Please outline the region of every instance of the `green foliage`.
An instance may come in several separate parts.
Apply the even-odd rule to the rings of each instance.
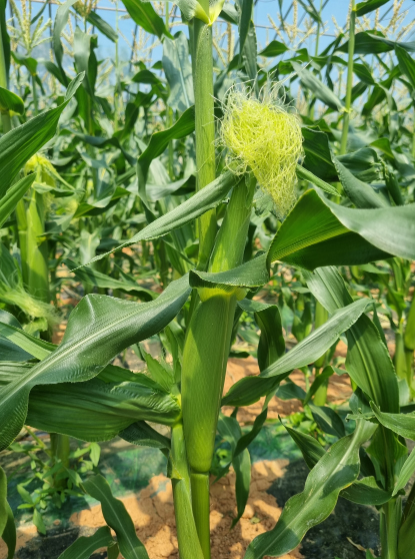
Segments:
[[[219,479],[233,468],[236,478],[236,525],[248,501],[251,473],[250,445],[267,424],[268,407],[273,397],[299,402],[304,408],[278,423],[275,434],[288,432],[311,469],[303,491],[290,499],[274,529],[257,537],[247,548],[246,559],[288,554],[311,528],[331,514],[339,497],[380,508],[382,557],[404,559],[413,552],[414,487],[403,508],[403,497],[415,469],[415,451],[409,454],[404,438],[415,439],[414,396],[415,307],[413,269],[415,258],[415,139],[412,123],[415,84],[414,43],[404,38],[407,29],[379,31],[385,0],[352,1],[350,23],[323,51],[320,47],[325,15],[315,2],[298,2],[316,28],[312,50],[302,31],[287,23],[283,0],[278,2],[281,19],[278,36],[258,53],[252,0],[236,0],[235,5],[189,0],[175,2],[188,22],[189,33],[170,34],[169,22],[150,2],[123,0],[139,41],[148,34],[162,43],[162,60],[120,62],[119,21],[114,27],[87,6],[68,0],[57,8],[51,42],[55,61],[42,61],[30,51],[42,38],[42,9],[31,21],[19,16],[19,29],[11,30],[13,41],[21,41],[11,60],[4,1],[0,0],[0,177],[0,445],[27,458],[31,471],[17,489],[40,534],[47,533],[42,511],[84,491],[99,501],[107,524],[88,537],[80,537],[60,558],[86,557],[105,546],[109,557],[149,558],[124,505],[114,497],[99,469],[100,442],[119,436],[135,445],[157,448],[168,458],[168,474],[172,481],[180,556],[186,559],[210,559],[209,504],[209,472]],[[228,356],[256,357],[260,373],[240,380],[223,396]],[[7,497],[7,479],[0,468],[0,532],[12,558],[17,536]],[[340,407],[332,405],[326,391],[335,374],[349,376],[354,395]],[[263,399],[262,410],[251,427],[238,424],[238,409]],[[98,55],[101,33],[115,44],[114,68]],[[228,50],[217,43],[218,13],[227,23]],[[295,127],[296,139],[280,128],[282,116]],[[139,373],[128,370],[131,351],[140,359]],[[50,445],[36,435],[36,428],[51,433]],[[293,380],[293,370],[304,375],[305,388]],[[31,443],[18,436],[30,424]],[[340,339],[348,345],[345,356],[336,351]],[[51,343],[60,322],[64,338]],[[67,36],[68,17],[75,23],[73,36]],[[231,417],[222,413],[221,407],[235,406]],[[401,21],[395,4],[391,21]],[[90,35],[87,21],[100,33]],[[158,345],[156,355],[146,343]]]

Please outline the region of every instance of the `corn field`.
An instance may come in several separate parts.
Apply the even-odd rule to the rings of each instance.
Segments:
[[[132,559],[313,558],[302,545],[319,524],[328,544],[320,558],[415,559],[415,20],[414,0],[275,0],[264,5],[252,0],[117,0],[110,6],[91,0],[46,1],[0,0],[0,558],[86,559],[99,557]],[[173,497],[176,550],[157,552],[150,548],[103,464],[103,455],[115,460],[119,444],[159,455]],[[308,469],[304,483],[283,502],[275,492],[281,511],[269,527],[250,511],[256,446],[266,435],[268,447],[284,436]],[[44,542],[54,531],[47,515],[58,511],[63,523],[69,522],[70,503],[99,503],[102,522],[91,531],[79,533],[57,551],[36,553],[21,545],[24,521],[33,526],[32,537]],[[228,533],[236,534],[244,519],[259,523],[256,535],[232,548],[213,546],[212,492],[224,482],[234,484]],[[376,546],[364,546],[365,528],[351,539],[330,532],[328,523],[343,502],[377,518],[370,527]],[[235,380],[228,372],[232,363],[254,367]],[[330,395],[339,381],[347,388],[337,401]],[[124,465],[125,475],[141,501],[132,473]]]

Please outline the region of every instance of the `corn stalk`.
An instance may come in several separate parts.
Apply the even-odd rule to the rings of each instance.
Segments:
[[[351,6],[350,16],[349,31],[348,65],[348,69],[346,91],[346,97],[345,112],[343,120],[343,125],[341,141],[340,154],[343,155],[347,153],[347,147],[350,118],[350,113],[352,105],[353,72],[354,66],[355,35],[356,13],[355,9],[356,5],[355,0],[351,0],[350,6]]]

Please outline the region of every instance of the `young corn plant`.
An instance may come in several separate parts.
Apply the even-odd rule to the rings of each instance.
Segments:
[[[231,452],[222,474],[232,465],[236,473],[237,523],[244,511],[249,492],[250,462],[248,447],[263,427],[269,402],[280,389],[298,392],[290,376],[293,370],[316,371],[316,379],[300,397],[322,431],[339,439],[326,449],[314,438],[286,425],[311,470],[302,493],[290,498],[274,529],[255,538],[246,551],[245,559],[284,555],[296,547],[310,528],[322,522],[333,510],[339,497],[379,508],[382,559],[403,559],[413,554],[414,488],[403,508],[404,488],[415,470],[414,452],[408,455],[405,439],[414,439],[412,407],[403,399],[373,298],[347,286],[339,270],[373,270],[373,261],[415,260],[415,203],[397,204],[393,195],[369,185],[367,153],[347,152],[354,136],[351,109],[355,48],[401,48],[375,35],[360,41],[338,42],[321,57],[329,65],[332,52],[347,52],[349,74],[345,104],[312,72],[291,59],[289,70],[310,94],[339,115],[332,127],[319,120],[322,129],[301,126],[300,116],[283,99],[289,95],[276,80],[277,71],[257,73],[256,39],[252,19],[252,3],[240,0],[227,16],[238,28],[240,53],[233,62],[242,76],[215,107],[212,30],[222,5],[180,0],[177,4],[189,22],[193,85],[181,86],[187,100],[176,123],[139,145],[141,153],[131,157],[122,136],[132,133],[127,127],[110,138],[130,162],[130,170],[122,167],[120,185],[136,174],[141,204],[129,207],[145,213],[144,226],[125,242],[115,230],[111,240],[86,267],[74,268],[74,273],[103,289],[108,287],[140,294],[145,303],[92,292],[81,300],[70,315],[64,337],[58,346],[29,334],[10,321],[1,321],[1,342],[15,358],[0,361],[0,449],[7,448],[25,425],[90,442],[109,440],[117,435],[134,444],[156,447],[168,457],[168,474],[172,481],[180,558],[210,559],[209,488],[216,432],[230,444]],[[22,167],[53,136],[59,116],[72,95],[77,95],[79,121],[90,162],[101,139],[92,135],[102,131],[86,108],[101,104],[92,83],[97,59],[76,59],[77,69],[89,72],[70,83],[63,69],[59,37],[68,16],[70,1],[60,7],[55,24],[55,73],[68,88],[64,103],[7,132],[0,138],[1,200],[15,200],[2,206],[0,217],[6,221],[35,178],[33,173],[15,182]],[[106,525],[87,539],[81,538],[60,556],[65,559],[107,546],[109,556],[144,559],[149,557],[122,503],[113,497],[105,478],[95,474],[83,481],[83,490],[101,503]],[[161,215],[154,214],[154,177],[161,174],[157,159],[172,142],[194,133],[196,146],[196,192],[178,203],[155,199]],[[165,260],[159,257],[164,290],[159,296],[105,274],[120,250],[138,242],[164,248],[174,272],[170,280]],[[298,318],[292,325],[298,344],[286,352],[279,307],[253,298],[285,265],[293,268],[309,294],[290,303]],[[242,314],[252,315],[260,331],[256,353],[261,374],[240,380],[223,396],[226,365]],[[347,340],[346,371],[353,385],[347,428],[339,414],[325,403],[334,347],[343,334]],[[122,352],[157,334],[169,359],[154,359],[141,349],[148,373],[133,373],[111,363]],[[158,35],[171,47],[169,31],[150,4],[125,0],[125,6],[138,25],[152,24]],[[0,531],[13,557],[15,527],[7,500],[7,480],[0,469]],[[251,430],[243,434],[235,417],[221,414],[221,406],[245,407],[264,397],[264,405]],[[95,217],[106,192],[102,175],[84,173],[92,178],[90,205],[81,203],[75,215]],[[253,244],[252,228],[264,206],[272,205],[273,220],[257,246]],[[381,4],[371,1],[352,5],[351,23]],[[411,305],[404,337],[408,355],[413,347]],[[170,438],[162,435],[148,423],[170,427]],[[75,39],[92,44],[89,37],[78,29]],[[336,151],[330,149],[328,138],[332,139]],[[225,157],[217,157],[216,144]],[[215,114],[222,115],[216,126]]]

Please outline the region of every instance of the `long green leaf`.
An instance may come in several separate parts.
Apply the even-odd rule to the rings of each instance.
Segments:
[[[232,528],[237,524],[244,512],[248,500],[251,477],[251,463],[249,451],[246,447],[240,445],[236,455],[236,451],[238,444],[242,437],[242,432],[238,422],[235,418],[226,416],[220,414],[217,428],[220,435],[230,444],[232,451],[232,464],[234,468],[236,478],[235,483],[235,487],[237,506],[237,517],[233,519]]]
[[[15,209],[17,204],[27,191],[32,185],[36,177],[34,173],[23,178],[9,188],[2,199],[0,201],[0,228],[2,226]]]
[[[401,436],[415,441],[415,414],[409,414],[389,413],[381,412],[380,408],[375,403],[371,402],[371,406],[374,413],[379,422],[387,428]]]
[[[360,470],[359,448],[373,433],[377,427],[362,421],[358,424],[354,434],[344,438],[331,447],[330,451],[325,454],[311,471],[307,479],[303,493],[294,496],[287,502],[281,515],[274,529],[255,538],[248,548],[243,559],[260,559],[265,556],[279,556],[289,552],[297,546],[309,529],[325,520],[335,507],[340,491],[356,481]]]
[[[334,312],[332,317],[324,324],[313,332],[282,357],[266,369],[260,373],[260,378],[266,378],[279,376],[289,371],[306,366],[315,361],[329,349],[339,338],[341,334],[351,328],[373,302],[367,299],[360,299]]]
[[[387,347],[382,341],[378,330],[371,320],[366,316],[361,316],[346,334],[348,341],[348,350],[346,362],[346,370],[357,385],[384,410],[394,413],[399,411],[399,393],[397,379]],[[335,268],[322,268],[311,274],[306,274],[307,284],[313,294],[330,313],[350,304],[352,299],[340,274]]]
[[[411,85],[413,90],[415,91],[415,63],[414,59],[410,56],[406,50],[401,47],[397,45],[395,48],[395,52],[397,56],[399,62],[399,66],[402,72],[408,79]]]
[[[390,500],[392,496],[392,494],[379,487],[374,476],[370,476],[357,481],[341,492],[340,496],[352,502],[363,505],[375,506],[379,506],[384,504]]]
[[[346,434],[344,425],[342,420],[335,410],[327,406],[317,406],[309,402],[309,406],[312,413],[313,417],[316,422],[324,432],[340,438],[344,437]]]
[[[15,177],[23,165],[44,145],[55,135],[57,125],[61,114],[78,88],[83,78],[83,74],[79,74],[69,85],[66,94],[64,102],[56,108],[46,111],[31,119],[22,125],[15,128],[0,138],[0,167],[2,171],[2,179],[0,185],[0,197],[2,197],[10,187]]]
[[[48,356],[55,347],[54,345],[50,343],[30,335],[21,328],[17,328],[11,325],[0,322],[0,336],[8,340],[34,357],[41,360]]]
[[[116,42],[118,39],[118,35],[114,29],[113,29],[109,23],[99,16],[96,11],[91,11],[88,15],[87,20],[94,26],[102,33],[113,42]]]
[[[415,52],[415,42],[395,42],[385,38],[380,32],[366,31],[356,33],[355,40],[355,54],[379,54],[391,51],[392,50],[399,46],[407,51],[411,52]],[[341,46],[336,50],[346,53],[348,52],[348,41]]]
[[[377,485],[375,478],[373,476],[366,477],[353,483],[351,486],[341,491],[340,496],[355,503],[369,505],[381,505],[387,502],[391,497],[391,493],[386,492]],[[316,439],[299,431],[284,426],[301,451],[306,462],[309,468],[312,469],[326,452],[322,446],[318,443]]]
[[[239,44],[240,56],[242,55],[248,34],[251,20],[252,16],[253,0],[242,0],[242,7],[239,24]]]
[[[181,417],[181,408],[176,399],[145,375],[132,373],[109,365],[98,377],[84,383],[66,383],[55,385],[45,385],[33,388],[29,398],[27,423],[39,429],[68,435],[88,442],[109,440],[135,422],[146,420],[168,425],[172,425]]]
[[[151,223],[130,239],[107,253],[98,256],[92,259],[88,264],[95,262],[122,248],[143,240],[151,240],[159,238],[179,228],[188,223],[192,223],[195,219],[204,213],[216,207],[225,197],[233,186],[234,186],[241,180],[230,172],[226,172],[219,177],[214,181],[181,204]]]
[[[6,448],[19,432],[26,418],[28,399],[31,389],[37,385],[71,382],[82,382],[97,376],[113,358],[122,350],[153,335],[166,327],[181,309],[189,295],[188,276],[169,284],[165,292],[154,301],[140,304],[99,295],[90,295],[84,298],[70,315],[66,331],[61,344],[55,351],[17,380],[0,389],[0,448]]]
[[[7,499],[7,478],[4,471],[0,466],[0,536],[6,544],[8,549],[8,554],[6,559],[13,559],[16,545],[16,528],[13,514]]]
[[[415,259],[415,204],[404,206],[373,209],[353,209],[338,205],[326,199],[322,193],[310,190],[302,196],[279,230],[270,247],[268,255],[269,263],[278,260],[310,270],[323,266],[361,264],[394,255],[409,259]]]
[[[265,284],[269,281],[269,273],[266,266],[266,255],[262,255],[228,271],[215,273],[203,272],[196,270],[190,271],[189,281],[191,286],[196,288],[203,287],[208,287],[212,288],[217,286],[234,287],[259,287]]]
[[[405,488],[415,471],[415,450],[413,449],[411,453],[406,460],[402,467],[397,480],[394,488],[393,495],[394,496],[400,491]]]
[[[272,390],[277,388],[279,382],[285,378],[292,370],[306,366],[318,359],[337,341],[341,334],[355,323],[368,307],[370,301],[360,300],[338,311],[322,326],[313,332],[291,350],[264,370],[256,377],[249,377],[242,379],[233,385],[222,401],[222,405],[246,406],[253,403]]]
[[[307,465],[310,469],[314,468],[314,467],[326,452],[322,446],[318,442],[315,438],[300,431],[296,430],[284,425],[285,428],[299,448],[302,454]]]
[[[8,548],[8,554],[6,559],[13,559],[15,556],[15,552],[17,540],[16,526],[12,510],[9,504],[7,502],[7,522],[1,537],[6,544]]]
[[[318,99],[319,99],[329,107],[335,110],[343,110],[343,105],[341,101],[337,96],[328,86],[324,84],[311,72],[301,67],[297,62],[291,61],[291,64],[294,70],[298,75],[302,83],[311,91],[315,94]]]
[[[0,86],[0,111],[5,112],[13,111],[17,114],[23,115],[25,109],[23,100],[19,96],[12,92]]]
[[[135,23],[148,33],[155,35],[160,39],[164,35],[171,37],[164,24],[163,20],[156,12],[150,2],[143,2],[140,0],[122,0],[129,14]]]
[[[168,105],[175,110],[184,111],[194,104],[194,93],[191,66],[189,59],[188,39],[184,33],[180,32],[173,40],[166,37],[163,42],[163,55],[162,62],[165,73],[170,86],[170,93],[168,99]]]
[[[365,0],[367,1],[360,2],[356,5],[355,9],[357,18],[358,17],[360,17],[378,9],[379,8],[383,5],[387,3],[389,0]]]
[[[195,118],[194,105],[185,111],[172,127],[162,131],[153,134],[147,147],[137,160],[137,172],[139,183],[139,192],[141,197],[147,202],[147,197],[145,192],[145,188],[147,181],[147,177],[151,162],[164,152],[170,141],[182,138],[192,133],[195,128]]]
[[[108,547],[115,543],[111,535],[111,532],[108,526],[100,527],[92,536],[87,537],[83,536],[79,538],[68,548],[60,555],[58,559],[88,559],[94,552],[103,547]]]
[[[2,534],[7,523],[7,478],[4,471],[0,466],[0,535]]]
[[[356,178],[338,159],[333,158],[334,165],[336,169],[345,192],[349,198],[357,207],[362,209],[369,208],[385,208],[390,207],[385,198],[380,195],[376,194],[374,190],[366,183]]]
[[[134,525],[123,503],[119,500],[113,497],[109,484],[102,475],[97,475],[84,482],[83,486],[86,492],[101,503],[102,511],[105,520],[110,527],[115,531],[120,551],[125,559],[149,559],[145,548],[137,536]]]
[[[62,65],[64,52],[61,40],[61,35],[68,22],[68,18],[70,11],[70,9],[77,0],[68,0],[59,6],[56,13],[53,31],[53,47],[58,67],[56,69],[60,76],[60,82],[67,86],[68,79],[63,69]]]
[[[0,0],[0,25],[2,45],[5,67],[6,76],[9,76],[10,64],[10,55],[11,51],[10,46],[10,39],[7,28],[6,11],[7,4],[7,0]]]
[[[302,128],[302,132],[304,140],[303,145],[305,156],[303,165],[307,169],[320,178],[326,180],[337,180],[337,173],[333,164],[331,151],[327,134],[318,129],[304,126]],[[333,187],[330,188],[338,194],[337,190]]]
[[[133,424],[119,433],[120,437],[133,444],[139,446],[144,446],[153,448],[157,448],[163,451],[169,451],[171,446],[171,440],[159,433],[144,421],[140,421]]]

